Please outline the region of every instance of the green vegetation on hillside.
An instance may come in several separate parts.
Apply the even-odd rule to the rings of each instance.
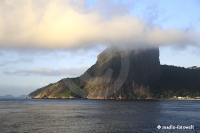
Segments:
[[[48,85],[38,89],[32,92],[27,96],[31,97],[34,97],[43,91],[47,89],[54,84],[52,83]]]
[[[151,95],[153,98],[164,99],[168,99],[174,97],[172,96],[177,96],[187,97],[185,96],[192,97],[196,97],[200,96],[200,70],[198,69],[189,69],[173,66],[161,65],[162,73],[162,77],[155,83],[149,86],[150,91]]]

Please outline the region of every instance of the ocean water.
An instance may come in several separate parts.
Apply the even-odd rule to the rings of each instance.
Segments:
[[[73,99],[75,100],[63,99],[0,99],[0,132],[4,133],[7,132],[38,132],[45,133],[43,132],[54,133],[114,133],[119,132],[132,133],[136,132],[140,133],[145,132],[149,133],[164,132],[178,132],[182,133],[187,132],[200,132],[200,101],[187,101],[163,100],[157,101],[135,100],[81,100]]]

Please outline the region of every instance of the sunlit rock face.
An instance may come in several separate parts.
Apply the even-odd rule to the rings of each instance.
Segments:
[[[161,75],[160,63],[159,58],[159,52],[158,48],[152,49],[134,50],[130,50],[122,51],[115,48],[108,48],[99,54],[97,62],[82,75],[79,79],[86,79],[85,83],[84,88],[88,93],[87,98],[92,99],[125,99],[146,98],[150,98],[148,87],[148,85],[156,81]]]
[[[149,90],[148,86],[158,80],[161,75],[160,63],[159,58],[159,48],[152,49],[130,50],[120,50],[113,47],[109,47],[102,52],[98,55],[96,63],[87,70],[84,74],[79,77],[75,78],[71,78],[64,79],[52,85],[41,92],[39,92],[33,97],[38,98],[67,98],[74,97],[72,98],[81,97],[91,99],[127,99],[150,98]]]

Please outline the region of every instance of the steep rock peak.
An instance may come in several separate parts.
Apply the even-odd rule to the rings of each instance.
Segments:
[[[148,96],[148,91],[147,86],[155,81],[159,78],[161,74],[159,56],[159,48],[148,49],[130,50],[122,51],[124,50],[119,50],[115,47],[109,47],[98,55],[97,62],[82,75],[81,79],[88,78],[84,89],[88,91],[88,98],[98,99],[101,98],[108,98],[110,97],[115,98],[121,96],[127,98],[129,94],[136,93],[139,95],[144,95],[144,94]],[[121,74],[122,70],[126,70],[127,74]],[[128,59],[128,63],[123,64],[125,59]]]

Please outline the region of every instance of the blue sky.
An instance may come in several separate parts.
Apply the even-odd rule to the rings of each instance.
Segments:
[[[183,67],[200,66],[200,43],[199,39],[200,29],[200,2],[197,0],[177,0],[165,1],[161,0],[115,1],[98,0],[78,1],[55,1],[51,0],[47,1],[43,0],[39,1],[35,0],[30,1],[24,0],[17,1],[13,0],[2,0],[0,3],[0,89],[0,95],[11,94],[17,96],[23,94],[28,94],[34,90],[47,84],[56,82],[63,78],[70,77],[75,77],[80,75],[92,65],[96,62],[98,54],[102,51],[109,45],[123,45],[133,49],[151,47],[160,47],[160,60],[161,64],[173,65]]]

